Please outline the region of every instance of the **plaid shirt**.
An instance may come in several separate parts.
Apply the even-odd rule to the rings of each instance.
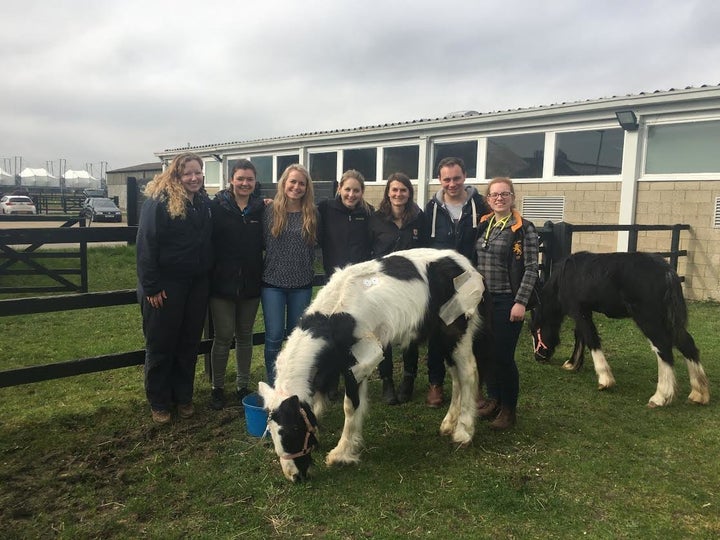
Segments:
[[[478,236],[475,249],[477,269],[485,278],[490,294],[512,293],[509,275],[508,261],[510,260],[512,246],[515,238],[515,232],[512,226],[522,222],[520,216],[517,212],[513,212],[511,218],[503,228],[493,226],[489,233],[486,228]],[[533,227],[524,234],[523,249],[523,255],[525,270],[518,290],[514,302],[527,305],[529,298],[539,274],[539,236]]]

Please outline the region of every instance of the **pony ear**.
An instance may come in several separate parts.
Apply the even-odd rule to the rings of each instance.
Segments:
[[[266,383],[261,381],[258,386],[258,393],[263,399],[264,404],[266,409],[269,409],[269,404],[273,399],[275,395],[275,390]]]

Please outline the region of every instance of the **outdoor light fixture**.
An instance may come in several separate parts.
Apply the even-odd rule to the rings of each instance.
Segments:
[[[639,126],[635,113],[631,110],[623,110],[621,111],[616,111],[615,113],[618,121],[623,130],[630,131],[637,131]]]

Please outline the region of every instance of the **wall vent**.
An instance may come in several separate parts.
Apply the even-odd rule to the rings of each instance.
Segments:
[[[714,224],[714,228],[720,228],[720,197],[716,197],[715,201],[714,212],[713,220]]]
[[[531,221],[538,227],[542,227],[546,221],[559,222],[564,220],[565,196],[525,196],[522,200],[522,216]]]

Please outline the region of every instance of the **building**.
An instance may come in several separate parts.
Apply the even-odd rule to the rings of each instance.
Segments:
[[[123,209],[127,209],[127,177],[135,177],[140,185],[143,185],[154,178],[154,176],[162,171],[162,162],[156,161],[157,162],[146,163],[128,167],[111,170],[106,172],[106,181],[108,196],[111,198],[118,197],[118,206]]]
[[[258,170],[258,179],[264,184],[276,181],[286,166],[297,161],[307,166],[314,180],[337,180],[345,169],[359,169],[367,179],[366,199],[375,204],[380,200],[386,176],[400,169],[416,181],[416,198],[421,205],[438,189],[436,165],[445,156],[461,156],[468,167],[468,182],[482,188],[489,178],[509,175],[516,184],[518,209],[539,225],[548,220],[582,224],[690,224],[691,230],[683,234],[680,248],[688,250],[688,257],[681,259],[679,271],[685,278],[685,292],[690,299],[720,301],[720,129],[720,86],[701,86],[486,113],[462,111],[438,118],[247,141],[169,149],[156,154],[163,162],[188,149],[204,158],[208,192],[221,188],[236,158],[251,158]],[[573,250],[611,251],[627,249],[627,233],[580,233],[573,241]],[[639,249],[646,251],[668,251],[669,233],[640,233]]]

